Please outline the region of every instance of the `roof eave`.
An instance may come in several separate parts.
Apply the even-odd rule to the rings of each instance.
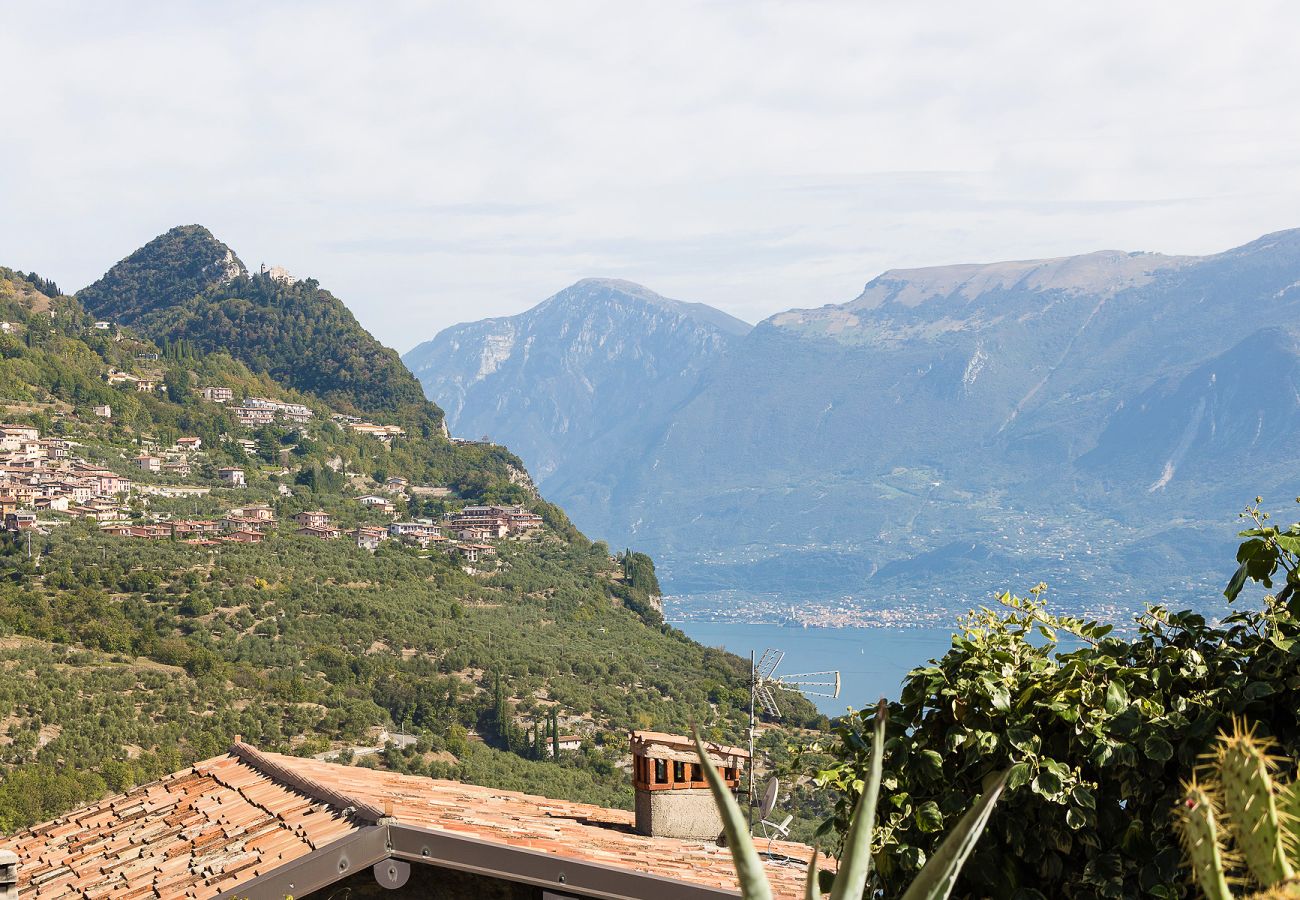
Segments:
[[[372,867],[391,859],[434,866],[546,888],[594,900],[639,900],[648,896],[668,900],[720,900],[738,897],[738,892],[492,842],[438,830],[419,828],[390,821],[361,828],[352,834],[222,893],[217,900],[282,900],[285,896],[301,897],[335,883],[366,867]]]

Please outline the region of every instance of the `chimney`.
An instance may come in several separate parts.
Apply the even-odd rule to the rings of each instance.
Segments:
[[[714,801],[693,742],[688,737],[637,730],[630,735],[635,795],[635,827],[638,832],[651,836],[715,841],[721,836],[723,829],[721,815]],[[734,792],[739,787],[741,774],[750,754],[741,749],[705,743],[709,763],[717,769],[727,787]]]
[[[18,856],[12,851],[0,848],[0,900],[17,900],[18,894]]]

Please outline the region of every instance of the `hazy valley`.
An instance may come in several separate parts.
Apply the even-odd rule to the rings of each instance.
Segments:
[[[668,592],[683,598],[677,614],[769,620],[790,616],[832,624],[945,621],[999,589],[1048,581],[1059,604],[1099,615],[1157,600],[1196,606],[1215,603],[1235,536],[1235,513],[1257,494],[1283,496],[1292,468],[1279,450],[1295,442],[1300,419],[1295,318],[1300,304],[1300,232],[1288,230],[1210,257],[1108,251],[1061,259],[885,272],[850,302],[779,313],[753,327],[626,283],[583,281],[519,316],[451,327],[403,357],[432,399],[446,406],[453,434],[494,439],[514,448],[580,526],[655,555]]]

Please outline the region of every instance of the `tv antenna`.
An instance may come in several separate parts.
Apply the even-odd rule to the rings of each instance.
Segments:
[[[836,670],[780,675],[776,671],[785,655],[784,651],[768,647],[756,661],[754,650],[751,654],[749,751],[750,755],[748,792],[751,834],[753,829],[752,816],[755,798],[755,759],[756,715],[758,707],[774,718],[780,718],[781,714],[776,692],[783,690],[834,699],[839,697],[841,685],[840,671]]]

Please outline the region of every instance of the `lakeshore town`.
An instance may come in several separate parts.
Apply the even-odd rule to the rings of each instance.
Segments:
[[[0,424],[0,524],[9,532],[43,532],[76,519],[93,520],[104,534],[144,540],[177,540],[206,548],[232,543],[256,544],[282,529],[301,536],[324,540],[346,539],[371,552],[388,540],[451,553],[469,567],[496,553],[492,541],[526,535],[542,526],[542,517],[521,506],[469,506],[434,517],[399,521],[397,511],[411,499],[448,498],[448,487],[412,485],[403,477],[390,477],[354,499],[369,521],[344,529],[324,510],[302,510],[282,525],[269,503],[232,503],[216,516],[187,518],[147,512],[152,498],[187,499],[208,498],[215,486],[235,491],[248,487],[245,467],[211,465],[200,437],[182,435],[166,446],[142,437],[139,455],[120,454],[120,466],[132,474],[116,471],[105,461],[87,459],[77,441],[43,435],[32,425]],[[198,391],[206,401],[227,406],[239,424],[251,429],[276,423],[305,426],[315,413],[305,405],[251,397],[234,406],[232,389],[210,385]],[[405,432],[398,426],[377,424],[334,413],[335,423],[388,445]],[[131,382],[137,391],[154,391],[158,385],[115,369],[107,376],[111,384]],[[222,435],[250,456],[257,450],[254,440]],[[96,406],[93,415],[111,420],[111,406]],[[290,486],[280,483],[279,494],[291,496]]]

